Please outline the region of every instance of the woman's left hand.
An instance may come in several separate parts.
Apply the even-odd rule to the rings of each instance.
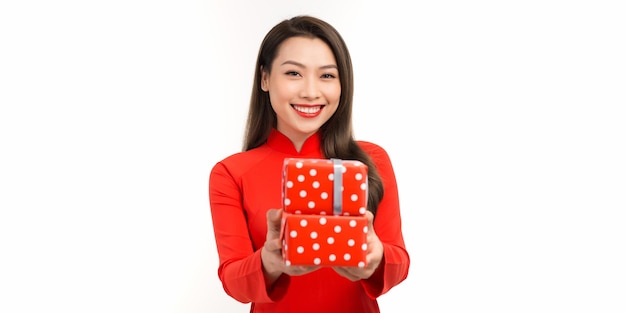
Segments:
[[[373,215],[370,211],[366,211],[366,216],[368,220],[367,248],[366,262],[367,266],[362,268],[356,267],[349,267],[345,266],[332,268],[340,275],[352,281],[356,281],[362,279],[367,279],[373,274],[380,264],[383,257],[383,244],[377,236],[373,226]]]

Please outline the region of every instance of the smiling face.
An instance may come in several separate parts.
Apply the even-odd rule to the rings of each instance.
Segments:
[[[293,37],[284,41],[281,45],[271,67],[271,73],[263,71],[261,84],[262,90],[268,92],[271,105],[277,116],[277,130],[289,137],[299,151],[305,139],[320,129],[320,127],[337,111],[341,93],[341,86],[339,78],[339,73],[334,55],[328,45],[318,38]]]

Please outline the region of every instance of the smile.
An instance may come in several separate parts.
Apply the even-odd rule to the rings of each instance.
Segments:
[[[309,106],[304,106],[292,105],[292,106],[299,114],[300,115],[306,117],[314,117],[318,115],[322,111],[323,105]]]

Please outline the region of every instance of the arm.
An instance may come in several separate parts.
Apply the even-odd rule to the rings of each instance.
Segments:
[[[287,266],[283,263],[281,250],[282,246],[280,238],[281,215],[282,209],[270,209],[266,211],[267,227],[265,241],[262,248],[255,250],[250,235],[247,215],[242,205],[244,196],[238,175],[231,172],[228,167],[222,163],[218,163],[211,172],[209,183],[209,193],[211,210],[216,243],[220,260],[218,274],[226,293],[242,303],[253,302],[259,303],[276,301],[283,297],[290,282],[290,276],[302,275],[318,269],[320,267]]]
[[[233,298],[243,303],[254,302],[270,302],[281,296],[281,289],[266,288],[266,279],[263,271],[261,257],[261,249],[254,251],[248,228],[246,214],[242,206],[242,194],[238,178],[233,176],[227,167],[222,163],[217,163],[211,171],[209,182],[209,196],[213,226],[219,259],[218,275],[222,283],[225,292]],[[273,282],[277,283],[275,278]]]
[[[410,259],[404,243],[404,238],[402,234],[402,220],[400,214],[400,205],[395,174],[388,153],[382,148],[373,144],[369,144],[363,147],[375,163],[382,180],[385,189],[385,193],[378,207],[368,238],[368,258],[379,261],[376,268],[372,269],[366,268],[360,273],[364,279],[360,280],[368,295],[372,298],[377,298],[406,279],[409,269]],[[354,278],[344,275],[350,279]]]

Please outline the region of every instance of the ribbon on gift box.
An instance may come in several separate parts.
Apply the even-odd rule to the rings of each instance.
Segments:
[[[341,215],[342,211],[343,211],[342,206],[342,188],[343,184],[342,180],[343,176],[343,164],[341,159],[332,158],[333,163],[334,167],[333,182],[333,211],[334,215]]]

